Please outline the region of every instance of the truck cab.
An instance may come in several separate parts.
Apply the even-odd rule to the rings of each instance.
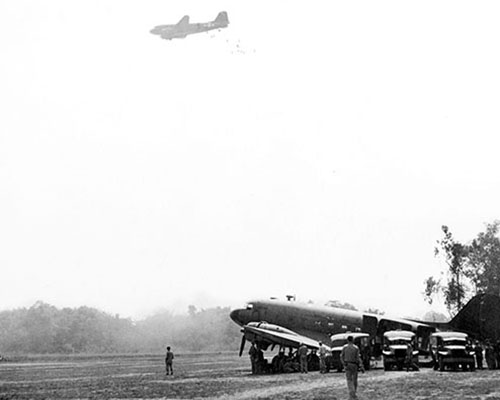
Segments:
[[[332,352],[330,357],[326,359],[327,369],[335,369],[340,372],[343,370],[343,366],[340,357],[342,349],[347,343],[348,336],[352,336],[355,345],[359,348],[361,357],[365,370],[369,370],[370,366],[371,346],[369,334],[360,332],[352,333],[347,332],[333,335],[331,337],[331,344]]]
[[[432,334],[430,338],[430,347],[435,370],[443,371],[447,368],[455,370],[460,368],[465,371],[468,370],[473,371],[475,368],[474,352],[472,343],[467,334],[460,332],[451,332],[437,332]]]
[[[414,332],[403,330],[393,330],[384,332],[383,337],[383,345],[382,349],[384,370],[388,371],[393,369],[402,370],[404,366],[410,363],[411,367],[418,369],[418,356],[419,352],[417,348],[416,337]],[[408,351],[411,351],[411,361],[409,358]],[[410,345],[412,349],[408,349]]]

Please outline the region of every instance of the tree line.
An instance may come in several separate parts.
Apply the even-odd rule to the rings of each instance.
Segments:
[[[239,328],[229,319],[229,307],[219,307],[199,310],[190,305],[188,315],[176,315],[169,311],[160,312],[139,321],[135,321],[88,307],[70,308],[59,308],[43,302],[38,302],[30,307],[0,312],[0,354],[32,354],[55,353],[63,354],[78,353],[155,353],[162,352],[168,344],[178,351],[192,352],[209,351],[238,350],[240,339]]]
[[[442,257],[447,266],[446,275],[439,278],[430,275],[424,282],[424,297],[431,304],[436,295],[442,295],[450,314],[454,314],[463,307],[470,298],[481,293],[492,294],[500,296],[500,240],[498,236],[500,225],[500,221],[496,221],[487,224],[484,231],[478,233],[476,237],[465,243],[456,240],[448,226],[442,226],[443,237],[436,242],[435,255]]]

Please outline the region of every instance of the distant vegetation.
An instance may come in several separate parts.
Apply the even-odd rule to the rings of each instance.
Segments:
[[[449,317],[442,313],[434,311],[430,311],[425,314],[424,315],[422,319],[423,321],[436,322],[445,322],[449,321]]]
[[[134,321],[87,307],[59,309],[43,302],[37,302],[32,307],[0,312],[0,354],[27,353],[114,353],[163,352],[167,343],[176,351],[205,351],[238,350],[240,338],[239,329],[229,317],[230,309],[221,307],[198,310],[190,305],[188,315],[175,315],[167,311],[159,313],[140,321]]]
[[[466,243],[462,243],[456,240],[447,226],[442,226],[444,237],[436,242],[435,255],[442,257],[448,267],[447,276],[439,279],[431,276],[424,281],[425,286],[424,295],[428,302],[432,304],[435,294],[441,294],[451,315],[455,313],[473,296],[480,293],[500,295],[500,240],[498,236],[500,229],[500,221],[495,221],[486,225],[485,231],[478,233],[477,237]]]
[[[357,311],[357,308],[353,305],[349,303],[345,302],[342,302],[338,300],[330,300],[325,303],[326,306],[344,309],[350,310]]]

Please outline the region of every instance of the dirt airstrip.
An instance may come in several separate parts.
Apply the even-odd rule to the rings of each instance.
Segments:
[[[175,376],[164,376],[163,355],[104,356],[43,357],[18,359],[13,358],[8,362],[0,363],[0,399],[75,399],[79,398],[102,399],[202,399],[210,400],[276,399],[348,399],[344,375],[336,372],[322,375],[317,372],[306,374],[288,374],[251,376],[248,357],[240,358],[232,353],[212,354],[177,354],[174,365]],[[487,370],[471,372],[439,372],[424,368],[418,372],[385,372],[381,369],[374,369],[360,375],[359,398],[363,400],[430,399],[500,400],[500,370],[492,371]]]

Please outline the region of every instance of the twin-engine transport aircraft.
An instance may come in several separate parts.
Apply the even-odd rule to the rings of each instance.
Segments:
[[[284,347],[296,348],[302,343],[312,349],[319,349],[319,340],[327,346],[331,346],[330,338],[332,334],[347,332],[364,332],[369,334],[373,343],[374,355],[380,355],[383,336],[384,332],[397,329],[415,332],[419,350],[427,351],[429,346],[429,335],[437,329],[451,329],[463,331],[478,339],[487,339],[496,340],[500,339],[500,297],[492,295],[481,294],[474,297],[466,305],[452,320],[447,323],[425,322],[401,318],[389,318],[385,316],[349,310],[328,306],[320,306],[292,301],[292,297],[288,295],[288,301],[282,301],[274,299],[249,302],[244,309],[235,309],[230,314],[231,319],[241,326],[243,335],[240,350],[240,357],[243,352],[246,340],[258,343],[261,349],[265,350],[270,346],[278,345]]]
[[[214,21],[203,23],[190,23],[188,15],[184,16],[177,24],[171,25],[161,25],[157,26],[150,31],[153,34],[159,35],[164,39],[170,40],[176,38],[185,38],[187,35],[204,32],[216,29],[226,28],[229,23],[227,12],[223,11],[218,14],[218,15]]]

